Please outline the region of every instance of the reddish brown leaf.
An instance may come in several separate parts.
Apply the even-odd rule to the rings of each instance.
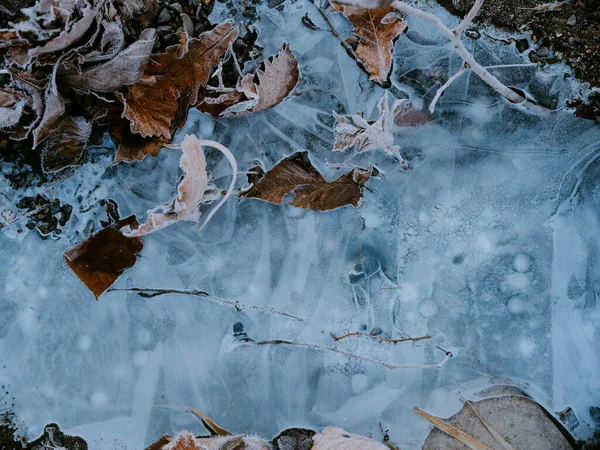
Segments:
[[[170,142],[170,139],[160,137],[146,138],[130,133],[128,128],[114,133],[115,137],[121,142],[113,161],[113,165],[123,162],[129,163],[142,160],[149,155],[153,156],[157,156],[161,148]]]
[[[369,8],[349,5],[335,2],[330,2],[336,10],[342,12],[354,26],[354,34],[358,37],[359,41],[355,51],[357,56],[367,72],[371,80],[377,83],[383,83],[387,81],[392,65],[392,55],[394,40],[406,29],[407,23],[399,18],[393,18],[382,23],[383,19],[395,10],[392,6]]]
[[[277,105],[287,98],[297,84],[299,79],[298,63],[288,45],[286,43],[279,53],[268,58],[265,62],[265,70],[260,70],[255,74],[247,74],[239,80],[234,91],[225,93],[215,98],[211,98],[207,94],[196,106],[200,111],[207,112],[216,117],[223,117],[235,115],[239,115],[267,110]]]
[[[140,134],[144,137],[160,136],[170,138],[173,130],[172,122],[176,121],[174,126],[179,126],[184,121],[189,107],[197,102],[199,89],[206,85],[212,68],[238,35],[238,30],[233,22],[225,22],[212,30],[201,34],[197,39],[190,38],[183,34],[181,43],[170,47],[163,53],[151,55],[150,60],[145,69],[144,77],[130,88],[123,98],[125,109],[123,115],[130,120],[132,132]]]
[[[135,264],[137,254],[143,249],[143,242],[141,237],[130,238],[123,235],[120,230],[126,226],[136,227],[137,223],[135,216],[131,216],[101,230],[73,248],[64,253],[66,261],[69,266],[94,295],[96,299],[114,283],[124,270],[131,267]]]
[[[355,169],[331,182],[325,180],[309,161],[306,153],[298,153],[282,161],[276,165],[246,191],[241,196],[248,198],[255,198],[276,204],[280,204],[286,194],[294,192],[295,197],[289,204],[301,208],[323,211],[335,209],[347,205],[358,207],[362,205],[363,197],[362,189],[364,184],[371,176],[371,170],[361,170]]]

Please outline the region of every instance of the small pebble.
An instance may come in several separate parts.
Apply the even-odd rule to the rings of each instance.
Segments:
[[[171,14],[167,8],[163,8],[160,13],[158,17],[158,22],[159,24],[164,23],[166,23],[170,21],[172,16],[171,15]]]
[[[567,25],[571,26],[575,26],[577,23],[577,19],[575,15],[571,15],[567,21]]]
[[[181,13],[183,12],[183,8],[181,4],[179,3],[174,3],[170,5],[170,8],[175,11],[179,13]]]

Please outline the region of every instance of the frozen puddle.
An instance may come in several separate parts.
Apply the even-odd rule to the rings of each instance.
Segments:
[[[0,311],[0,382],[17,400],[17,411],[34,437],[46,423],[57,422],[65,432],[85,438],[93,449],[140,449],[166,433],[185,428],[201,434],[202,426],[181,405],[198,407],[231,432],[250,432],[269,437],[290,426],[318,429],[332,424],[363,435],[381,436],[380,425],[390,429],[391,439],[403,449],[420,449],[430,426],[411,411],[413,405],[445,418],[462,406],[460,397],[494,384],[511,383],[520,386],[553,413],[571,407],[577,420],[569,423],[576,438],[587,438],[596,426],[589,409],[600,405],[600,273],[599,170],[600,128],[560,110],[545,120],[527,116],[509,106],[473,76],[466,75],[454,83],[441,100],[436,120],[395,139],[413,164],[405,174],[398,163],[379,151],[354,157],[348,164],[377,166],[382,176],[369,180],[364,206],[319,213],[252,200],[231,199],[201,233],[194,224],[181,223],[147,237],[139,262],[119,279],[115,287],[198,289],[217,297],[287,311],[305,321],[249,310],[240,311],[195,296],[169,295],[146,299],[132,293],[110,292],[97,302],[66,265],[61,254],[81,238],[42,241],[34,232],[1,231]],[[267,168],[294,152],[308,149],[312,163],[330,180],[348,169],[334,170],[350,153],[333,154],[332,109],[351,114],[362,108],[370,118],[383,92],[369,81],[330,34],[301,27],[300,19],[307,12],[316,24],[320,19],[310,2],[286,2],[283,12],[260,6],[259,41],[269,56],[287,41],[299,61],[303,80],[297,95],[268,112],[214,122],[207,114],[192,113],[177,142],[188,132],[220,142],[233,150],[242,171],[261,163]],[[163,149],[160,155],[137,164],[111,167],[109,158],[82,167],[72,178],[45,191],[68,202],[76,189],[84,204],[113,197],[123,217],[133,213],[143,218],[146,210],[171,198],[178,178],[179,151]],[[449,46],[421,22],[409,18],[410,30],[397,41],[392,84],[416,103],[436,92],[426,71],[455,72],[461,65]],[[574,87],[562,78],[563,68],[498,68],[495,74],[505,82],[562,106]],[[446,349],[455,355],[441,368],[390,369],[371,362],[313,348],[283,345],[257,346],[240,341],[241,323],[247,336],[257,340],[283,339],[327,346],[396,365],[435,365],[444,359]],[[484,65],[527,63],[511,46],[467,39],[466,43]],[[394,344],[354,336],[335,343],[331,336],[375,330],[383,338],[432,335],[432,339]],[[85,213],[75,210],[71,234],[104,217],[99,209]],[[211,169],[217,184],[226,185],[229,174],[226,160]],[[215,23],[225,16],[225,5],[213,13]],[[456,20],[436,10],[449,23]]]

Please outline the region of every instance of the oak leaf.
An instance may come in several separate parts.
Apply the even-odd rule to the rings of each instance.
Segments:
[[[297,153],[277,164],[260,179],[240,195],[246,198],[255,198],[279,205],[285,195],[293,192],[296,196],[289,204],[301,208],[321,211],[332,210],[349,204],[359,208],[364,200],[362,191],[364,184],[371,177],[372,169],[364,170],[355,169],[331,182],[325,180],[309,161],[306,153]]]
[[[63,169],[67,167],[79,164],[81,158],[91,134],[92,128],[92,124],[82,117],[78,117],[66,116],[54,132],[48,136],[42,154],[42,168],[45,173],[55,172]]]
[[[381,150],[398,160],[402,165],[404,169],[408,169],[409,164],[400,153],[400,147],[394,144],[393,128],[395,119],[402,110],[409,104],[408,100],[396,100],[390,109],[387,90],[378,104],[379,116],[376,120],[368,121],[364,119],[362,110],[351,116],[342,116],[333,112],[336,123],[335,128],[336,136],[333,151],[344,151],[352,148],[359,152],[374,150]]]
[[[382,443],[366,437],[350,433],[338,427],[327,427],[320,433],[313,436],[313,446],[311,450],[390,450],[387,446]]]
[[[133,266],[136,261],[136,257],[141,251],[143,247],[142,237],[125,237],[121,231],[124,226],[135,227],[137,223],[135,216],[130,216],[108,227],[101,230],[76,246],[64,253],[66,261],[69,266],[94,295],[96,299],[114,283],[124,270]]]
[[[407,26],[407,23],[398,17],[388,16],[396,10],[391,6],[387,6],[372,8],[367,8],[340,3],[330,2],[336,11],[342,12],[354,27],[353,32],[358,38],[358,44],[355,50],[356,55],[366,71],[369,75],[370,80],[380,84],[387,82],[392,66],[392,55],[394,42]]]

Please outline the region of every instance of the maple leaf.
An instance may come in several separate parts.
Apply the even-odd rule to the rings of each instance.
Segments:
[[[334,112],[333,113],[336,123],[335,127],[336,139],[334,144],[333,151],[343,151],[352,148],[359,152],[379,149],[398,160],[402,165],[405,170],[409,168],[409,163],[400,155],[400,147],[394,144],[394,138],[393,131],[394,121],[399,112],[406,108],[408,104],[408,100],[395,100],[390,110],[387,90],[378,104],[379,118],[373,121],[369,121],[365,120],[361,111],[351,116],[341,116]]]
[[[388,16],[396,10],[391,6],[371,8],[366,8],[334,2],[330,2],[336,11],[342,12],[354,27],[353,32],[359,39],[355,52],[371,80],[379,84],[387,82],[392,66],[392,54],[394,42],[407,26],[406,22],[397,17]]]
[[[286,194],[294,192],[295,197],[289,204],[301,208],[323,211],[335,209],[346,205],[361,206],[363,199],[362,189],[364,184],[371,176],[371,170],[361,170],[355,169],[331,182],[326,181],[310,162],[306,153],[297,153],[277,164],[253,185],[240,195],[246,198],[255,198],[279,205]]]
[[[46,144],[42,152],[42,168],[45,173],[55,172],[63,169],[67,167],[79,164],[80,159],[90,137],[92,129],[92,124],[81,117],[66,116],[57,128],[46,140]]]
[[[312,450],[390,450],[387,446],[382,443],[366,437],[350,433],[341,428],[335,427],[327,427],[320,433],[313,436],[313,445]]]
[[[131,216],[117,222],[110,226],[101,230],[73,248],[64,253],[66,261],[69,266],[94,295],[96,299],[114,283],[124,270],[131,267],[135,264],[137,254],[141,252],[143,245],[142,237],[127,237],[122,234],[121,229],[127,226],[137,226],[136,216]]]
[[[247,74],[239,80],[234,91],[222,94],[216,98],[204,97],[196,106],[200,111],[209,112],[215,117],[226,117],[264,111],[276,106],[289,96],[298,83],[299,77],[298,63],[289,46],[285,44],[280,52],[267,58],[264,63],[264,70],[258,70],[256,74]]]
[[[130,120],[132,132],[147,137],[159,136],[171,138],[173,129],[171,125],[175,119],[177,128],[184,123],[188,108],[197,102],[199,88],[206,85],[212,68],[229,46],[238,36],[238,30],[233,22],[228,21],[202,34],[196,40],[183,34],[181,43],[167,48],[165,53],[152,54],[141,79],[130,88],[126,94],[120,96],[124,104],[123,116]]]

